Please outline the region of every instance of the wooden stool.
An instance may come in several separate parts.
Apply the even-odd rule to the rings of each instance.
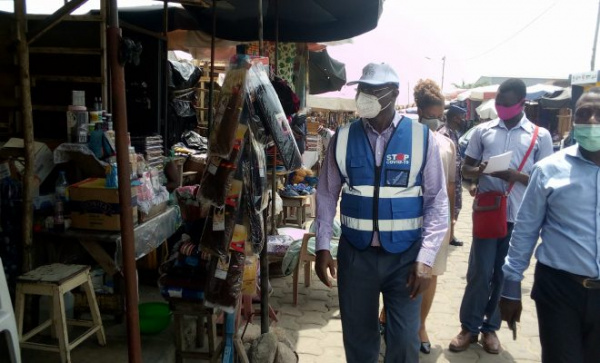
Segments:
[[[305,208],[309,203],[309,196],[301,196],[297,197],[282,197],[283,211],[284,216],[283,219],[283,223],[286,225],[291,214],[295,215],[298,226],[303,229],[305,227],[306,219],[306,213]],[[289,214],[288,213],[288,208],[294,212]]]
[[[216,322],[217,318],[213,309],[204,307],[203,301],[188,301],[180,299],[170,299],[169,303],[174,316],[175,328],[176,358],[176,363],[181,363],[185,359],[189,358],[210,360],[211,362],[218,358],[216,350],[216,340],[217,336],[216,329]],[[196,335],[195,344],[190,350],[186,347],[184,335],[185,329],[185,316],[196,316]],[[206,334],[208,337],[208,352],[201,352],[197,350],[204,347],[204,338]]]
[[[106,342],[104,330],[89,271],[90,266],[76,265],[53,264],[39,267],[19,277],[16,290],[16,317],[21,348],[59,352],[63,363],[71,363],[70,351],[95,333],[100,345],[104,346]],[[23,335],[25,294],[51,296],[53,300],[53,309],[52,318]],[[92,316],[92,321],[66,319],[64,294],[82,285],[86,293]],[[29,342],[27,341],[53,324],[58,340],[58,346]],[[67,324],[77,326],[90,327],[87,331],[69,344]]]

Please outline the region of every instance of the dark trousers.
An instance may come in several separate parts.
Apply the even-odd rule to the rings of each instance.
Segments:
[[[397,254],[386,253],[382,248],[370,247],[362,251],[355,248],[342,237],[337,256],[338,266],[338,286],[344,345],[347,363],[377,363],[380,351],[379,314],[379,297],[382,292],[386,311],[386,353],[385,362],[398,363],[416,363],[419,359],[419,344],[418,331],[420,324],[420,312],[421,296],[411,301],[407,285],[408,278],[420,249],[421,243],[414,243],[407,251]]]
[[[535,301],[537,310],[540,338],[542,349],[542,362],[547,363],[596,363],[600,362],[600,289],[587,289],[564,272],[539,263],[536,266],[534,283],[531,296]]]
[[[512,234],[513,224],[509,222],[507,236],[499,239],[482,239],[474,238],[471,247],[467,275],[467,283],[460,309],[460,319],[462,327],[475,335],[484,332],[496,331],[500,329],[501,320],[498,305],[503,283],[503,276],[502,267],[509,248],[509,242]]]

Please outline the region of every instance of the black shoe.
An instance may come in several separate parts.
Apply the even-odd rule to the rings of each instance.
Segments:
[[[463,242],[458,240],[454,237],[453,237],[449,244],[453,246],[455,246],[460,247],[464,245],[464,243]]]
[[[430,354],[431,352],[431,346],[430,342],[421,342],[420,349],[421,352],[425,354]]]

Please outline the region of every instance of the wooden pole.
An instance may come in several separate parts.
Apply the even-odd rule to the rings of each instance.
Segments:
[[[101,66],[102,88],[101,92],[102,96],[102,110],[108,110],[111,103],[109,102],[108,81],[109,73],[108,75],[107,49],[106,31],[107,23],[107,12],[108,0],[100,0],[100,13],[102,19],[100,23],[100,43],[102,52],[101,59]]]
[[[23,132],[25,159],[25,165],[23,177],[23,204],[22,208],[23,222],[22,227],[23,249],[23,273],[32,270],[33,266],[32,236],[33,224],[33,204],[34,170],[35,161],[34,150],[34,129],[32,112],[31,89],[31,83],[29,65],[29,52],[27,40],[27,30],[26,7],[25,0],[14,0],[14,11],[17,24],[17,49],[19,65],[20,91],[20,104],[23,128]]]
[[[211,61],[209,79],[209,94],[208,117],[208,136],[211,133],[214,120],[214,114],[213,110],[214,106],[214,82],[213,77],[215,69],[215,46],[217,15],[216,0],[212,0],[212,23],[211,46]]]
[[[263,26],[264,28],[263,19],[263,4],[262,0],[258,0],[258,30],[259,48],[259,52],[260,56],[264,56],[264,39]]]
[[[28,34],[28,44],[30,44],[60,22],[62,18],[70,14],[79,7],[83,4],[87,2],[87,0],[71,0],[51,15],[45,19],[33,30]]]
[[[113,106],[112,111],[115,124],[118,174],[122,253],[123,257],[123,267],[125,282],[128,351],[129,363],[142,363],[139,325],[138,304],[138,292],[135,253],[135,241],[133,227],[133,221],[131,201],[129,150],[124,69],[123,65],[119,63],[119,49],[121,37],[118,17],[117,0],[110,0],[109,7],[109,25],[107,31],[108,53],[110,68]]]
[[[164,60],[163,81],[164,85],[162,90],[166,93],[163,97],[164,102],[163,107],[163,139],[165,155],[168,155],[168,146],[169,148],[168,139],[168,117],[169,99],[168,101],[169,93],[169,72],[168,49],[168,39],[167,37],[169,24],[168,23],[168,1],[164,0],[163,5],[163,35],[165,38],[165,48],[162,55]]]

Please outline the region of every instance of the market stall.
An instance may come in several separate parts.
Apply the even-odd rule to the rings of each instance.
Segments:
[[[253,195],[255,183],[245,181],[247,168],[242,167],[243,155],[262,155],[265,147],[255,146],[255,142],[272,143],[272,152],[271,214],[263,216],[274,221],[275,180],[278,162],[288,171],[297,170],[301,165],[301,157],[286,119],[281,117],[282,105],[269,79],[270,71],[262,69],[252,61],[250,69],[239,67],[240,74],[247,72],[248,79],[255,79],[254,88],[243,89],[237,86],[224,87],[216,103],[211,83],[209,102],[209,131],[218,130],[211,133],[205,168],[201,173],[203,179],[199,189],[203,204],[208,199],[213,212],[203,217],[214,220],[205,224],[204,234],[223,233],[214,221],[222,216],[227,227],[233,222],[234,230],[227,229],[227,237],[209,239],[223,244],[212,249],[213,256],[209,261],[209,280],[204,301],[229,312],[227,328],[239,305],[237,298],[231,299],[240,281],[240,267],[235,261],[241,262],[246,254],[247,247],[240,251],[246,239],[236,227],[239,221],[235,208],[249,208],[252,203],[245,201],[241,206],[243,195]],[[102,188],[118,192],[118,202],[113,203],[118,209],[120,240],[114,233],[100,232],[80,232],[70,228],[56,206],[51,224],[45,225],[38,233],[46,238],[55,238],[61,243],[71,240],[83,246],[102,267],[111,274],[120,269],[125,277],[130,356],[130,361],[140,361],[135,273],[135,259],[160,245],[173,229],[153,234],[152,243],[137,242],[145,229],[154,230],[157,224],[176,225],[157,221],[172,215],[171,209],[135,227],[134,197],[139,191],[129,187],[133,178],[134,165],[139,161],[133,138],[129,139],[123,61],[119,56],[120,38],[115,0],[102,2],[102,14],[109,25],[107,33],[103,33],[107,44],[111,79],[104,84],[112,89],[108,98],[103,95],[100,108],[92,111],[110,110],[115,128],[114,133],[110,133],[110,122],[107,118],[95,123],[92,131],[85,119],[73,117],[73,130],[79,142],[90,141],[88,148],[92,154],[75,150],[67,151],[78,155],[77,160],[97,159],[109,166]],[[381,10],[381,1],[358,2],[353,7],[325,8],[321,1],[315,0],[309,4],[304,4],[264,6],[262,0],[258,2],[260,16],[257,20],[254,15],[256,6],[249,8],[247,2],[233,4],[240,13],[252,9],[253,21],[258,24],[259,53],[263,55],[262,16],[266,14],[267,38],[275,40],[275,75],[277,71],[279,52],[279,40],[302,41],[317,41],[348,38],[375,27]],[[22,96],[20,100],[24,115],[25,143],[25,168],[22,173],[25,184],[24,237],[26,256],[30,253],[32,222],[30,205],[33,201],[32,185],[35,160],[29,77],[28,50],[24,0],[15,1],[20,34],[19,52]],[[250,228],[246,230],[249,243],[244,244],[257,252],[265,242],[266,228],[261,229],[261,212],[266,205],[254,206]],[[216,19],[230,21],[231,12],[222,13],[213,3],[208,8],[204,2],[199,2],[195,12],[198,19],[208,14],[212,21],[201,21],[202,25],[212,24],[213,45],[217,30],[232,29],[218,24]],[[261,258],[262,325],[268,329],[268,275],[266,253]],[[84,2],[78,0],[69,2],[49,19],[46,25],[52,26]],[[303,26],[297,27],[288,18],[305,19],[298,11],[310,12],[313,33],[309,36]],[[90,113],[82,109],[90,100],[85,100],[82,105],[75,101],[71,105],[79,108],[68,111],[86,112],[89,117],[105,117],[103,113]],[[254,168],[263,175],[250,174],[251,179],[266,179],[266,168]],[[216,276],[218,270],[218,276],[233,274],[229,284],[223,285]],[[241,189],[231,189],[230,180],[241,180]],[[166,14],[163,18],[163,37],[167,32],[169,20]],[[230,121],[238,119],[240,125],[247,124],[245,133]],[[241,96],[245,107],[231,107]],[[272,140],[266,139],[260,125],[269,130]],[[232,207],[230,214],[220,215],[218,211]],[[225,116],[227,122],[219,129],[219,118]],[[151,150],[145,153],[147,164],[151,164],[148,155],[154,156]],[[32,258],[25,262],[26,269],[33,264]],[[213,59],[209,76],[212,81],[214,63]],[[279,19],[285,20],[285,25],[279,30]],[[247,27],[243,27],[243,37],[248,36]],[[116,151],[116,160],[107,160],[106,156],[113,157]],[[186,10],[194,9],[188,5],[192,1],[186,1]],[[234,71],[230,70],[229,77],[235,80]],[[87,212],[73,209],[71,214]],[[122,254],[112,255],[113,251],[122,250]],[[227,261],[229,268],[224,270],[223,261]],[[201,245],[211,248],[209,240]],[[210,112],[213,104],[222,105],[214,107],[215,113]],[[39,38],[40,33],[28,34]],[[233,34],[222,38],[234,39]],[[332,23],[332,16],[340,24]],[[251,156],[250,160],[258,160],[257,156]],[[82,130],[88,125],[87,134]],[[106,107],[110,99],[113,105]],[[231,142],[223,144],[224,138]],[[138,173],[140,179],[144,173]]]

